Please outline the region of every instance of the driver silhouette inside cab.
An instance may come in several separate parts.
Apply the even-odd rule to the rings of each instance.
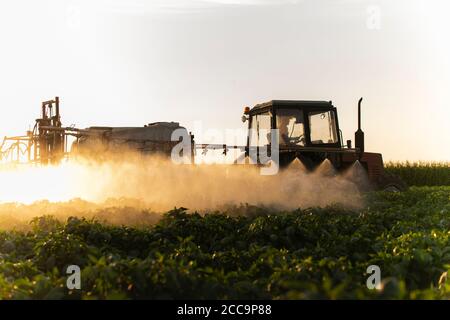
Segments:
[[[277,117],[277,127],[279,130],[280,141],[280,145],[303,146],[305,142],[304,137],[303,117],[299,114],[279,114]]]
[[[280,140],[279,143],[281,145],[286,145],[293,144],[290,137],[289,130],[289,125],[292,119],[293,120],[295,121],[295,117],[285,116],[281,116],[277,117],[277,127],[279,131]],[[271,132],[267,132],[267,139],[270,144],[271,138]]]
[[[291,121],[291,120],[295,121],[295,117],[287,116],[280,116],[282,117],[278,117],[278,121],[277,126],[279,130],[280,138],[280,144],[282,144],[287,145],[292,144],[290,137],[289,130],[289,125]]]

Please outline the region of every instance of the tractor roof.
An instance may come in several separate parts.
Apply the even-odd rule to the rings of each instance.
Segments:
[[[272,108],[308,108],[313,109],[318,108],[322,109],[323,108],[333,108],[332,102],[330,101],[295,100],[272,100],[267,102],[255,105],[250,112],[259,111],[257,110]]]

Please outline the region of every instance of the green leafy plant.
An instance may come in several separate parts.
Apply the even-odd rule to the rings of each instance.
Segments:
[[[362,210],[351,210],[336,206],[300,209],[287,212],[264,212],[265,208],[253,209],[247,216],[248,208],[235,207],[237,214],[215,212],[211,214],[189,213],[186,208],[173,209],[153,225],[142,228],[112,225],[92,219],[69,218],[64,223],[48,215],[33,219],[30,231],[0,231],[0,299],[175,299],[179,298],[200,299],[377,299],[435,299],[450,298],[450,286],[447,276],[450,264],[450,186],[438,187],[411,187],[408,191],[397,193],[376,192],[367,194],[366,205]],[[73,264],[81,267],[81,290],[66,289],[66,267]],[[377,265],[381,267],[382,290],[369,290],[366,286],[368,265]]]

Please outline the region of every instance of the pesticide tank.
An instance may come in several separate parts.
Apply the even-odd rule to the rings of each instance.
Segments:
[[[90,127],[83,131],[80,137],[72,145],[72,153],[85,156],[96,156],[100,153],[120,153],[124,151],[134,151],[145,154],[152,154],[157,153],[169,156],[173,147],[180,141],[172,141],[171,138],[175,130],[180,130],[185,136],[189,136],[187,130],[176,122],[157,122],[148,124],[143,127]]]

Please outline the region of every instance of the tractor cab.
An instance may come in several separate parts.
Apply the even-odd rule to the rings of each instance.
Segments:
[[[269,146],[271,142],[271,134],[273,129],[278,129],[278,137],[280,157],[280,165],[284,166],[288,164],[297,157],[302,158],[304,163],[312,169],[327,157],[326,153],[342,149],[342,144],[336,108],[329,101],[303,101],[281,100],[274,100],[257,105],[251,109],[245,108],[243,120],[248,121],[248,145],[247,150],[256,150],[259,158],[259,151],[261,147]]]
[[[330,102],[322,101],[302,101],[280,100],[271,100],[273,101],[257,105],[253,108],[245,111],[249,121],[249,146],[262,146],[270,144],[270,133],[271,129],[279,129],[279,141],[280,149],[298,149],[302,147],[315,147],[340,148],[342,143],[339,133],[339,128],[336,108]]]

